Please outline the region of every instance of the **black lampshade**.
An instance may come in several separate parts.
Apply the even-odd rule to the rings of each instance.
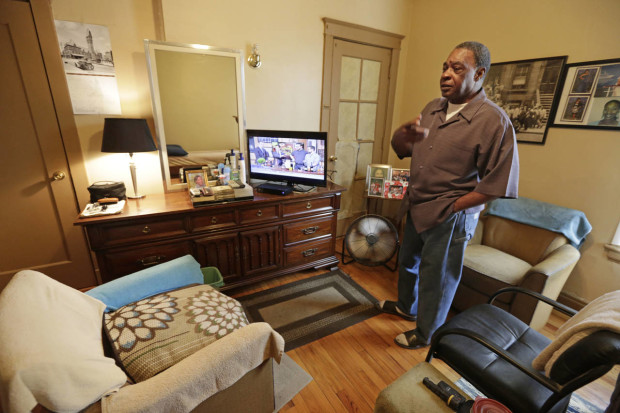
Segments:
[[[148,152],[157,150],[152,136],[145,119],[113,118],[105,118],[102,143],[101,152],[126,153]]]

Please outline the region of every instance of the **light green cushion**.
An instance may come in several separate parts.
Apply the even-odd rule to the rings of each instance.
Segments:
[[[464,266],[479,273],[511,285],[518,285],[526,274],[532,267],[529,263],[513,256],[491,247],[484,245],[468,245],[465,252],[464,261]]]

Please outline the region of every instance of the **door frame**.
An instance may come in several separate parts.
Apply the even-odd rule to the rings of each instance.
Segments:
[[[332,60],[334,44],[334,40],[337,39],[379,47],[392,49],[388,80],[388,90],[385,125],[382,136],[383,140],[382,156],[381,163],[387,163],[389,157],[390,139],[391,135],[397,76],[401,43],[405,36],[324,17],[324,51],[323,82],[321,112],[321,131],[329,132],[331,101]]]

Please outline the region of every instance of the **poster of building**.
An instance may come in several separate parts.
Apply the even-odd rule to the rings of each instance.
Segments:
[[[56,20],[55,24],[63,63],[71,98],[74,114],[121,114],[121,110],[109,32],[106,26],[66,21]]]

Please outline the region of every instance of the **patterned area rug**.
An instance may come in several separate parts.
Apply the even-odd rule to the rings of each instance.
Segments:
[[[595,406],[589,402],[580,397],[579,395],[573,394],[566,413],[603,413],[604,411]],[[463,378],[460,378],[455,384],[465,393],[474,400],[476,396],[484,396],[481,392],[470,383]]]
[[[286,343],[284,351],[288,351],[338,331],[379,314],[374,307],[376,299],[356,283],[346,274],[338,270],[246,296],[237,298],[242,304],[251,322],[267,322],[282,335]]]

